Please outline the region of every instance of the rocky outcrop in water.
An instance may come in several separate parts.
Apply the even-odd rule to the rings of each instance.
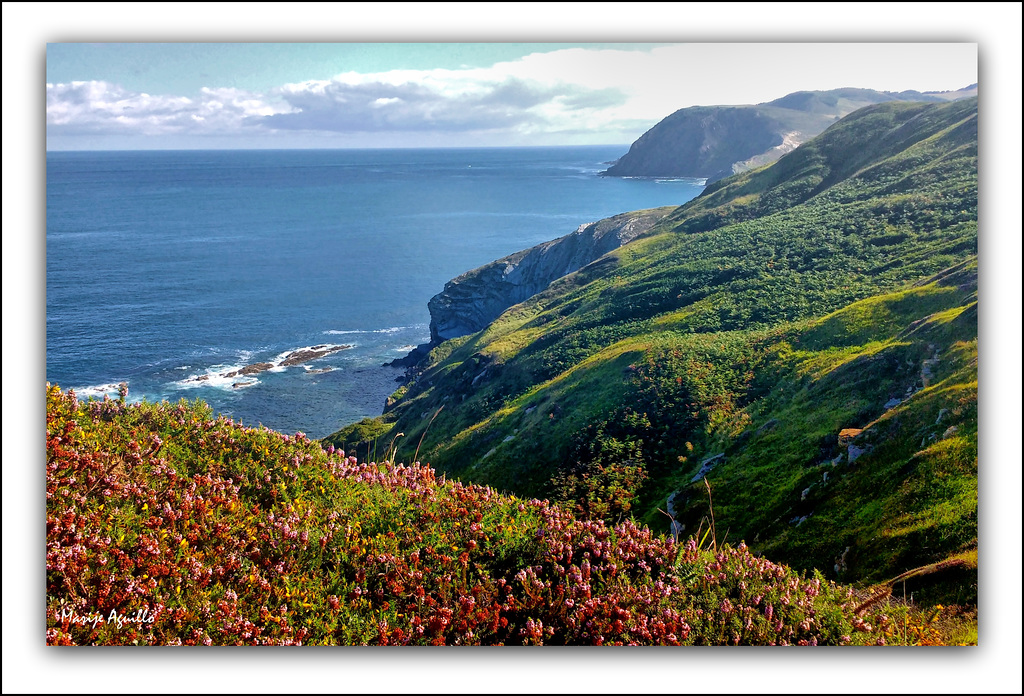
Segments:
[[[340,351],[352,348],[352,345],[339,345],[323,344],[288,352],[278,363],[268,362],[261,362],[248,365],[238,370],[225,373],[224,376],[229,378],[239,376],[249,376],[278,367],[287,367],[296,365]],[[194,381],[200,381],[209,379],[209,375],[198,376]],[[252,383],[241,383],[233,386],[247,386]]]
[[[444,290],[429,301],[431,343],[436,344],[448,339],[477,332],[485,327],[507,309],[544,290],[553,281],[580,269],[609,252],[631,241],[649,230],[675,208],[666,207],[622,214],[593,223],[582,225],[573,233],[502,258],[456,277],[446,284]]]

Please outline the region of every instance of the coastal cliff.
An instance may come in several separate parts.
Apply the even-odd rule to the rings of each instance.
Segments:
[[[484,328],[508,308],[523,301],[544,290],[553,281],[580,269],[609,252],[631,241],[649,230],[675,208],[667,207],[627,213],[580,226],[575,232],[507,256],[465,273],[449,281],[442,291],[429,300],[431,344],[476,332]]]
[[[446,475],[526,496],[542,496],[612,522],[631,514],[653,528],[687,535],[707,526],[708,487],[714,488],[716,517],[761,554],[841,578],[874,584],[923,566],[936,569],[914,594],[957,605],[976,599],[977,462],[977,99],[932,104],[895,101],[858,110],[772,165],[727,178],[659,220],[642,237],[523,301],[471,336],[434,347],[392,396],[383,416],[339,430],[324,443],[369,456],[380,443],[392,443],[394,461],[426,461]],[[467,286],[507,267],[500,262],[473,274]],[[526,272],[526,259],[512,256],[508,275]]]
[[[977,84],[954,92],[885,92],[867,89],[846,88],[833,90],[796,92],[770,102],[754,105],[718,106],[698,106],[681,109],[668,116],[635,141],[628,152],[602,174],[607,176],[642,177],[685,177],[706,178],[708,183],[773,162],[823,131],[839,119],[865,106],[894,101],[944,102],[977,96]]]
[[[786,142],[787,127],[771,115],[753,107],[740,106],[730,107],[689,107],[673,114],[642,135],[631,147],[627,153],[603,174],[611,176],[697,177],[715,181],[733,174],[733,164],[773,150]]]

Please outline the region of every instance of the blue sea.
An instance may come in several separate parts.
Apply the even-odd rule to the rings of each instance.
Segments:
[[[403,370],[382,366],[429,339],[427,301],[454,276],[505,255],[575,231],[579,225],[630,210],[684,203],[701,192],[704,181],[609,178],[597,175],[628,148],[602,147],[364,150],[57,152],[47,153],[46,282],[47,380],[85,397],[115,394],[119,381],[129,384],[129,401],[201,399],[236,421],[319,438],[364,417],[379,415]],[[278,363],[291,351],[320,345],[350,347],[314,360],[243,376],[228,374],[256,362]]]

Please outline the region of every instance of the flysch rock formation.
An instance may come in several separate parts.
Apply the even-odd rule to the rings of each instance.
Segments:
[[[613,250],[635,239],[647,231],[674,209],[672,206],[623,214],[580,226],[575,232],[507,256],[465,273],[449,281],[442,292],[429,299],[428,308],[431,316],[430,331],[432,344],[479,331],[509,308],[546,289],[551,282],[580,269]]]

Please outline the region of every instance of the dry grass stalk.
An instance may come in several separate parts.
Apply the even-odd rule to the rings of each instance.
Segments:
[[[423,432],[419,441],[416,448],[412,462],[414,463],[418,462],[418,453],[426,434],[430,427],[430,426],[444,407],[442,404],[437,410],[431,418]]]
[[[892,595],[892,588],[889,584],[880,587],[863,602],[854,609],[855,616],[863,616],[869,608],[888,598]]]

